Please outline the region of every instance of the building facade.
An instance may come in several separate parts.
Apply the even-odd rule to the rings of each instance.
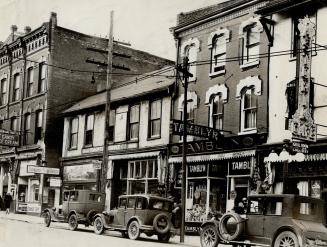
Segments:
[[[257,193],[259,177],[258,146],[266,142],[268,133],[268,76],[269,57],[258,54],[269,54],[269,41],[259,17],[255,12],[266,4],[265,1],[239,1],[231,1],[186,13],[179,14],[177,24],[172,30],[177,44],[177,63],[182,64],[184,56],[189,58],[189,72],[193,74],[189,79],[187,98],[187,115],[189,123],[209,127],[219,131],[221,137],[216,141],[189,135],[187,141],[187,166],[186,225],[190,227],[197,226],[216,212],[224,212],[230,209],[244,197],[251,193]],[[169,150],[170,178],[170,188],[176,197],[180,197],[181,161],[181,140],[180,136],[172,135]],[[183,112],[184,90],[180,80],[179,85],[179,94],[174,101],[173,114],[173,119],[181,120]]]
[[[169,125],[171,110],[171,96],[173,92],[175,81],[173,74],[175,66],[170,66],[138,77],[125,79],[113,84],[113,88],[111,92],[109,127],[108,165],[106,192],[106,208],[112,208],[117,206],[118,196],[124,194],[133,194],[142,193],[166,196],[167,160],[167,145],[169,141]],[[104,129],[105,118],[106,90],[84,99],[65,111],[62,158],[63,176],[63,187],[73,189],[97,189],[96,184],[103,157]]]

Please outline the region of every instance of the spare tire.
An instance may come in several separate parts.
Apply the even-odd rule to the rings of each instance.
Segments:
[[[226,241],[231,241],[236,239],[241,235],[244,230],[244,219],[241,218],[239,214],[231,212],[224,214],[221,218],[219,224],[219,232],[221,236],[222,239]]]
[[[167,214],[161,213],[155,217],[153,221],[153,225],[154,229],[157,233],[162,235],[167,233],[170,229],[171,227],[171,223],[169,218]]]

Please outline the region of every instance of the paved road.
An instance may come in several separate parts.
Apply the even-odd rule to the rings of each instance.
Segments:
[[[0,246],[7,247],[77,247],[133,247],[142,247],[181,246],[179,243],[179,237],[173,238],[170,242],[166,244],[158,242],[155,237],[149,238],[142,234],[140,240],[135,241],[122,238],[118,232],[106,231],[103,236],[94,234],[91,227],[87,228],[81,225],[77,231],[72,231],[68,230],[68,226],[66,224],[56,223],[52,223],[48,229],[41,224],[3,218],[0,218]],[[185,242],[183,246],[200,246],[198,239],[198,237],[192,237],[186,236]]]

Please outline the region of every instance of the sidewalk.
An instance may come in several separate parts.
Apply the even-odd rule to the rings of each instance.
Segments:
[[[11,220],[24,222],[34,224],[43,224],[43,218],[38,216],[34,216],[23,214],[16,214],[11,212],[10,214],[6,214],[5,211],[0,211],[0,219]],[[187,235],[186,234],[184,243],[180,245],[196,247],[200,246],[200,241],[199,236],[189,236]],[[172,238],[171,238],[170,242],[174,244],[179,244],[180,236],[177,235]]]

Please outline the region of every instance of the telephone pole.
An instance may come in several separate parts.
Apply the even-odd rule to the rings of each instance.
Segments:
[[[187,154],[187,133],[186,129],[187,123],[187,98],[188,82],[188,78],[193,76],[188,70],[188,65],[189,67],[188,60],[189,62],[188,57],[184,57],[183,62],[183,67],[179,66],[177,66],[177,71],[181,72],[183,74],[184,82],[184,91],[183,112],[183,140],[182,161],[182,186],[181,197],[182,211],[180,237],[180,242],[184,244],[185,230],[185,221],[186,199],[186,170],[187,158],[186,160]]]

